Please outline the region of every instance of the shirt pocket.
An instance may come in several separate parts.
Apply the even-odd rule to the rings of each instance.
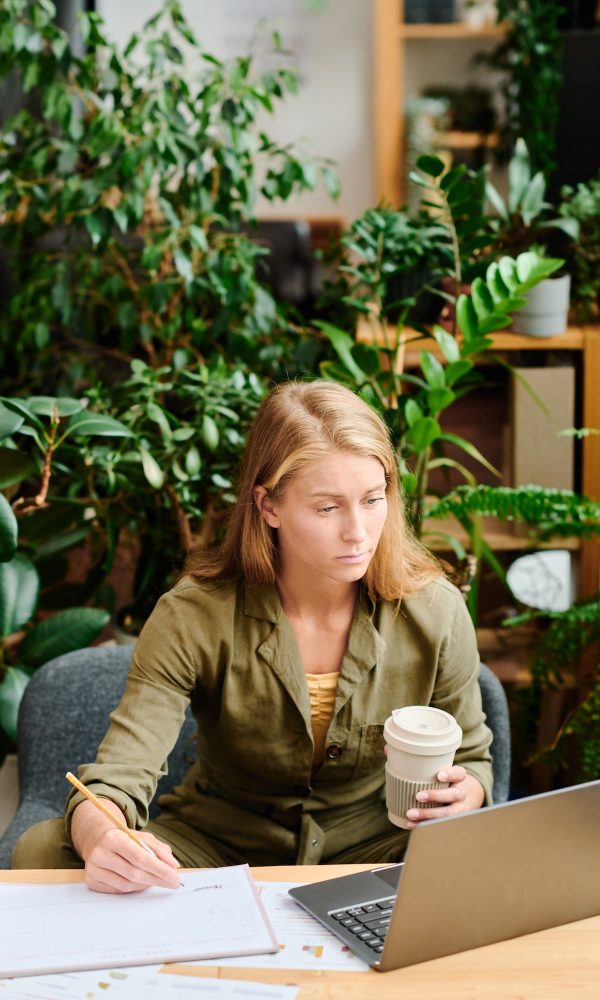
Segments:
[[[360,729],[357,762],[352,776],[354,779],[366,777],[384,769],[385,763],[383,729],[383,724],[362,725]]]

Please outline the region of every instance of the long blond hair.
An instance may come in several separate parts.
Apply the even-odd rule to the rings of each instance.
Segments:
[[[242,465],[237,503],[232,512],[224,540],[215,550],[193,557],[186,572],[200,578],[243,578],[248,584],[276,582],[278,564],[276,532],[267,525],[254,500],[254,488],[262,484],[271,500],[281,499],[289,483],[311,465],[336,451],[377,458],[385,470],[388,513],[377,548],[364,577],[364,583],[372,599],[398,600],[419,590],[442,573],[438,563],[418,541],[407,524],[396,460],[386,425],[377,413],[355,393],[340,384],[323,380],[310,382],[289,382],[278,385],[262,403],[251,428]]]

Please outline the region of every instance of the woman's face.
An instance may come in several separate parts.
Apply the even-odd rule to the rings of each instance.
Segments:
[[[262,486],[255,489],[256,501],[267,523],[277,531],[282,574],[307,581],[355,582],[363,577],[375,552],[387,516],[386,481],[384,468],[377,459],[344,452],[335,452],[314,464],[291,482],[281,501],[269,501]]]

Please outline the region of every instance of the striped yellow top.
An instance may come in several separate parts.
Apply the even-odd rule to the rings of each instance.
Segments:
[[[314,744],[313,769],[320,766],[323,762],[324,757],[326,737],[332,715],[339,674],[338,672],[315,674],[307,673],[306,676],[310,699],[312,724]]]

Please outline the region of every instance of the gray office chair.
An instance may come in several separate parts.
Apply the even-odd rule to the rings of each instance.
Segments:
[[[26,689],[19,715],[18,740],[18,757],[20,800],[16,815],[0,841],[0,868],[9,868],[13,845],[19,836],[33,824],[62,814],[70,788],[64,778],[68,770],[75,771],[80,763],[92,760],[107,728],[109,715],[120,699],[132,652],[129,646],[90,647],[58,657],[46,664],[35,673]],[[510,743],[507,703],[501,684],[489,669],[481,666],[480,681],[484,710],[493,733],[494,801],[504,801],[508,796],[510,757]],[[195,753],[195,722],[189,710],[178,740],[168,760],[168,773],[160,780],[150,815],[157,815],[157,797],[181,780]]]
[[[19,714],[17,749],[19,780],[19,804],[16,814],[0,841],[0,868],[9,868],[14,843],[25,830],[36,823],[62,814],[70,788],[64,777],[68,769],[76,773],[79,764],[93,760],[99,745],[108,727],[109,716],[120,700],[132,654],[132,646],[90,647],[60,656],[47,663],[34,674],[25,691]],[[158,813],[157,797],[181,781],[195,754],[195,721],[189,709],[178,740],[168,760],[168,772],[159,782],[156,796],[150,810],[151,817]]]

